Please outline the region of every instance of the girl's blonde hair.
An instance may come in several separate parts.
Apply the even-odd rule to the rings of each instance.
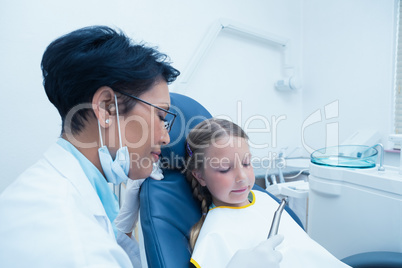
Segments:
[[[202,215],[200,220],[193,226],[190,232],[190,239],[189,239],[191,250],[193,250],[202,226],[204,222],[210,206],[212,203],[212,197],[207,187],[202,187],[193,174],[193,170],[202,171],[204,164],[205,154],[205,150],[212,144],[223,137],[228,136],[243,138],[248,140],[247,134],[236,124],[230,121],[222,119],[216,119],[212,118],[204,121],[195,126],[190,132],[186,140],[186,161],[187,165],[186,170],[186,177],[192,189],[194,198],[200,202]]]

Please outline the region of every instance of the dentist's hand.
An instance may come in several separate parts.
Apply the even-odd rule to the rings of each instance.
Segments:
[[[125,199],[119,212],[119,213],[114,221],[116,228],[120,231],[127,234],[131,234],[138,220],[139,209],[140,203],[139,198],[139,194],[140,188],[145,179],[134,180],[128,179],[127,182],[125,192]]]
[[[116,227],[119,231],[124,233],[130,236],[133,230],[137,223],[138,219],[140,204],[139,195],[141,186],[145,179],[133,180],[129,179],[127,182],[125,192],[125,199],[119,212],[119,213],[114,222]],[[155,180],[162,180],[164,177],[161,169],[158,164],[154,164],[153,170],[150,177]]]
[[[282,258],[282,254],[278,251],[275,250],[275,247],[279,245],[284,239],[283,235],[276,235],[261,243],[254,248],[245,250],[238,250],[232,258],[226,268],[242,268],[247,267],[260,268],[268,268],[266,267],[275,268],[279,268]]]

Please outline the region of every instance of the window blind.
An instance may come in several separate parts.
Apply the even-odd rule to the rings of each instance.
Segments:
[[[395,134],[402,134],[402,0],[398,0],[398,11],[396,12],[397,16],[397,30],[396,43],[397,47],[396,52],[397,50],[396,57],[396,63],[395,86],[395,101],[394,128]],[[394,147],[399,149],[401,147],[400,144],[395,144]]]

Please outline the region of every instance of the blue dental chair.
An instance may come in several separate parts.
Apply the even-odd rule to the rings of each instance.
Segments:
[[[194,100],[186,96],[175,93],[171,93],[171,110],[178,114],[170,134],[170,144],[162,149],[162,166],[164,179],[160,181],[147,179],[142,185],[140,195],[140,214],[141,224],[148,267],[153,268],[175,268],[188,267],[191,255],[188,244],[188,235],[190,228],[201,218],[200,206],[197,201],[193,198],[191,189],[183,173],[185,165],[184,161],[185,153],[185,139],[190,130],[201,121],[212,117],[210,113],[200,104]],[[289,207],[285,208],[298,224],[303,228],[301,221],[297,216]],[[267,193],[279,203],[279,199],[273,196],[257,185],[253,189],[263,191]]]
[[[367,252],[354,255],[342,259],[343,262],[349,265],[354,268],[402,268],[402,253],[400,252],[376,251],[378,252]]]

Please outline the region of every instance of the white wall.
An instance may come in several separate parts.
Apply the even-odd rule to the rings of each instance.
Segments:
[[[380,132],[382,138],[381,142],[389,147],[387,135],[392,133],[393,87],[393,80],[395,16],[395,0],[347,0],[333,1],[309,0],[303,2],[303,79],[304,83],[303,94],[303,116],[305,120],[320,108],[324,117],[324,108],[328,103],[338,102],[338,108],[339,116],[328,120],[324,119],[320,122],[306,128],[306,143],[313,148],[326,147],[326,127],[328,123],[338,123],[339,133],[339,142],[343,141],[355,132],[361,130],[375,130]],[[388,155],[386,161],[394,163],[398,155]]]
[[[58,138],[60,130],[60,120],[56,110],[48,101],[43,89],[40,67],[41,57],[47,45],[53,40],[61,35],[83,26],[101,24],[118,27],[135,40],[159,46],[160,50],[170,55],[175,67],[183,71],[212,23],[217,19],[223,17],[230,19],[293,39],[296,44],[301,42],[301,0],[295,0],[253,0],[249,1],[237,0],[172,1],[157,0],[149,1],[131,0],[101,1],[79,0],[63,1],[43,0],[39,1],[19,0],[2,1],[0,12],[0,30],[1,34],[0,51],[1,96],[2,103],[0,107],[3,121],[0,133],[1,149],[0,160],[2,173],[0,181],[0,191],[29,166],[39,159],[43,152]],[[204,59],[206,64],[222,66],[223,60],[237,57],[240,73],[233,68],[227,73],[220,73],[222,78],[217,85],[219,91],[212,87],[203,89],[203,96],[211,96],[206,99],[199,95],[196,86],[182,93],[199,98],[202,103],[206,103],[215,115],[227,112],[233,115],[236,108],[236,100],[243,99],[245,116],[260,113],[270,119],[272,114],[288,114],[289,120],[280,124],[284,138],[280,140],[280,144],[287,144],[287,140],[293,140],[285,130],[285,124],[292,128],[292,122],[300,121],[301,99],[300,92],[293,95],[281,95],[274,91],[272,74],[278,75],[282,67],[278,63],[281,59],[281,54],[255,43],[249,44],[235,37],[241,48],[245,46],[260,51],[267,62],[261,61],[258,54],[253,61],[247,57],[254,54],[250,51],[242,53],[237,46],[226,47],[225,43],[231,36],[220,36],[217,44],[210,53],[215,56]],[[201,68],[194,81],[200,81],[207,85],[214,84],[216,78]],[[295,46],[294,59],[300,64],[301,47]],[[257,77],[250,71],[259,70]]]
[[[10,0],[2,2],[0,13],[0,28],[1,34],[0,51],[1,101],[2,126],[0,133],[1,150],[0,159],[0,191],[40,157],[45,150],[58,138],[60,130],[60,120],[55,108],[48,102],[42,86],[40,63],[42,54],[49,43],[61,35],[83,26],[101,24],[119,27],[135,40],[159,46],[160,50],[170,55],[175,67],[184,72],[195,51],[214,21],[221,17],[231,19],[258,29],[291,39],[291,60],[297,67],[303,78],[303,90],[291,93],[276,92],[272,84],[283,75],[283,55],[278,48],[226,32],[220,34],[186,89],[179,89],[172,85],[173,90],[193,97],[202,103],[215,115],[226,115],[243,126],[248,119],[257,115],[266,118],[272,127],[272,116],[287,118],[277,124],[276,141],[271,133],[251,133],[251,140],[258,144],[269,143],[269,148],[253,151],[256,156],[266,156],[268,151],[276,151],[288,145],[290,151],[302,143],[303,123],[314,112],[337,100],[339,116],[310,125],[304,129],[306,145],[315,149],[326,146],[326,128],[329,122],[340,130],[336,136],[340,142],[357,130],[371,128],[381,131],[385,143],[387,134],[391,132],[394,13],[394,0],[345,0],[333,1],[311,0],[209,0],[199,1],[161,0],[145,1],[135,0],[97,1]],[[240,99],[242,107],[242,120],[238,118],[237,104]],[[254,120],[250,127],[263,127],[262,121]]]

